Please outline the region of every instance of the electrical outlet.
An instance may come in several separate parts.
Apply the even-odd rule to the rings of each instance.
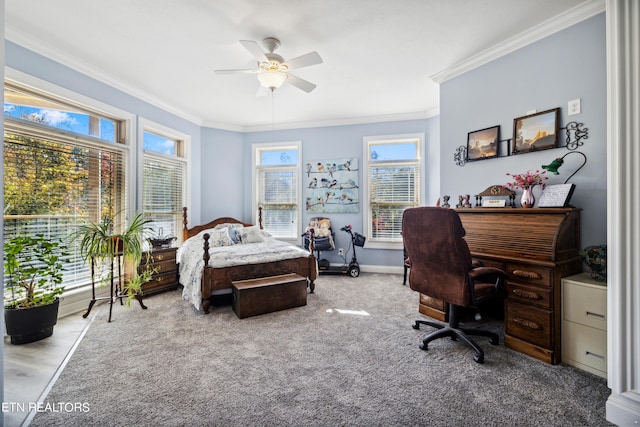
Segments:
[[[580,114],[581,112],[581,99],[577,99],[569,101],[568,102],[568,116]]]
[[[344,253],[343,248],[339,248],[338,251],[338,255],[340,256],[344,256]]]

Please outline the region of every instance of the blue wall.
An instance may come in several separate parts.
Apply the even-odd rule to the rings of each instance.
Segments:
[[[463,167],[455,166],[453,155],[457,147],[466,144],[468,132],[496,125],[501,125],[501,139],[512,138],[514,118],[524,116],[531,110],[542,111],[557,107],[561,108],[561,128],[571,121],[583,122],[590,135],[580,150],[588,156],[588,164],[570,180],[577,186],[570,203],[581,209],[582,246],[606,243],[606,119],[606,76],[605,17],[603,13],[441,84],[441,194],[450,194],[453,201],[461,194],[475,194],[494,184],[504,184],[508,181],[506,173],[523,173],[530,169],[535,170],[568,152],[565,148],[560,148],[468,163]],[[575,154],[567,156],[558,176],[549,174],[548,184],[562,183],[582,162],[582,157]],[[582,99],[582,114],[567,116],[567,101],[578,98]],[[535,193],[538,199],[541,192],[539,186]]]
[[[245,219],[250,220],[253,216],[251,198],[251,152],[253,144],[262,143],[294,141],[302,141],[302,164],[311,161],[349,157],[357,158],[362,167],[364,147],[363,137],[367,136],[415,133],[424,133],[427,157],[427,167],[424,185],[426,185],[426,204],[435,204],[438,197],[438,184],[439,169],[437,160],[439,151],[439,121],[437,117],[429,119],[313,128],[247,133],[244,138],[244,170],[245,182],[243,202]],[[358,260],[360,265],[402,267],[402,250],[390,250],[367,249],[366,244],[364,249],[358,249]],[[336,232],[336,247],[349,248],[349,235],[338,230],[344,225],[349,224],[353,226],[354,231],[364,233],[362,208],[359,213],[325,215],[331,218],[334,231]],[[337,253],[325,252],[322,257],[339,264]],[[301,224],[304,229],[310,218],[318,214],[303,214]],[[363,177],[361,168],[359,178],[362,183]],[[364,198],[360,189],[360,200]]]

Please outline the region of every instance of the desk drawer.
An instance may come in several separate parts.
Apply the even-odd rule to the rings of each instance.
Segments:
[[[564,320],[575,322],[587,326],[606,331],[607,327],[607,322],[606,318],[607,310],[607,301],[606,288],[599,288],[584,286],[566,281],[563,281],[563,316]]]
[[[443,301],[420,293],[420,304],[426,305],[426,306],[434,308],[438,310],[443,311],[447,310],[447,304]]]
[[[551,288],[533,287],[527,286],[516,283],[507,282],[506,288],[508,294],[508,298],[517,301],[527,304],[534,304],[546,308],[552,308],[551,292]]]
[[[551,348],[553,332],[552,325],[552,311],[534,307],[530,305],[522,304],[511,300],[507,300],[505,318],[505,334],[512,336],[541,347],[547,348]]]
[[[507,263],[506,269],[507,281],[512,281],[532,285],[550,287],[552,282],[552,269],[533,265],[514,263]]]
[[[607,371],[607,336],[605,331],[570,322],[564,321],[562,327],[562,361],[575,366],[577,361],[578,368],[582,364],[593,368],[604,373]]]

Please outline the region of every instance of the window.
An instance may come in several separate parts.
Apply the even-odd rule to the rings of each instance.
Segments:
[[[64,268],[64,284],[67,290],[89,283],[89,269],[81,258],[77,246],[69,237],[76,227],[89,221],[99,222],[107,218],[112,218],[126,207],[125,190],[125,166],[127,151],[120,142],[124,124],[113,118],[6,84],[4,109],[5,121],[4,146],[4,236],[6,240],[18,235],[30,235],[41,234],[51,238],[59,238],[69,246],[71,260]]]
[[[402,242],[402,215],[406,208],[419,206],[421,201],[422,149],[424,137],[421,133],[414,135],[405,135],[364,138],[364,169],[367,173],[365,180],[364,222],[368,240],[368,247],[391,248],[399,247]]]
[[[299,221],[300,215],[298,201],[300,166],[299,162],[301,147],[301,142],[279,145],[271,144],[254,145],[253,155],[255,168],[254,181],[254,212],[256,212],[259,206],[262,207],[263,228],[277,238],[295,240],[299,239]]]
[[[144,152],[143,169],[143,215],[145,219],[152,220],[149,226],[153,231],[152,237],[176,237],[181,240],[182,214],[182,208],[186,205],[185,196],[187,163],[185,159],[186,143],[186,137],[170,136],[171,130],[164,129],[165,132],[154,130],[150,122],[141,121],[143,132],[143,148]],[[155,124],[156,128],[161,126]]]

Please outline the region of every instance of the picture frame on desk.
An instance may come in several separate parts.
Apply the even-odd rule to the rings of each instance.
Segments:
[[[575,189],[575,184],[568,183],[566,184],[546,185],[538,203],[538,207],[556,207],[561,208],[568,207],[571,197]]]

